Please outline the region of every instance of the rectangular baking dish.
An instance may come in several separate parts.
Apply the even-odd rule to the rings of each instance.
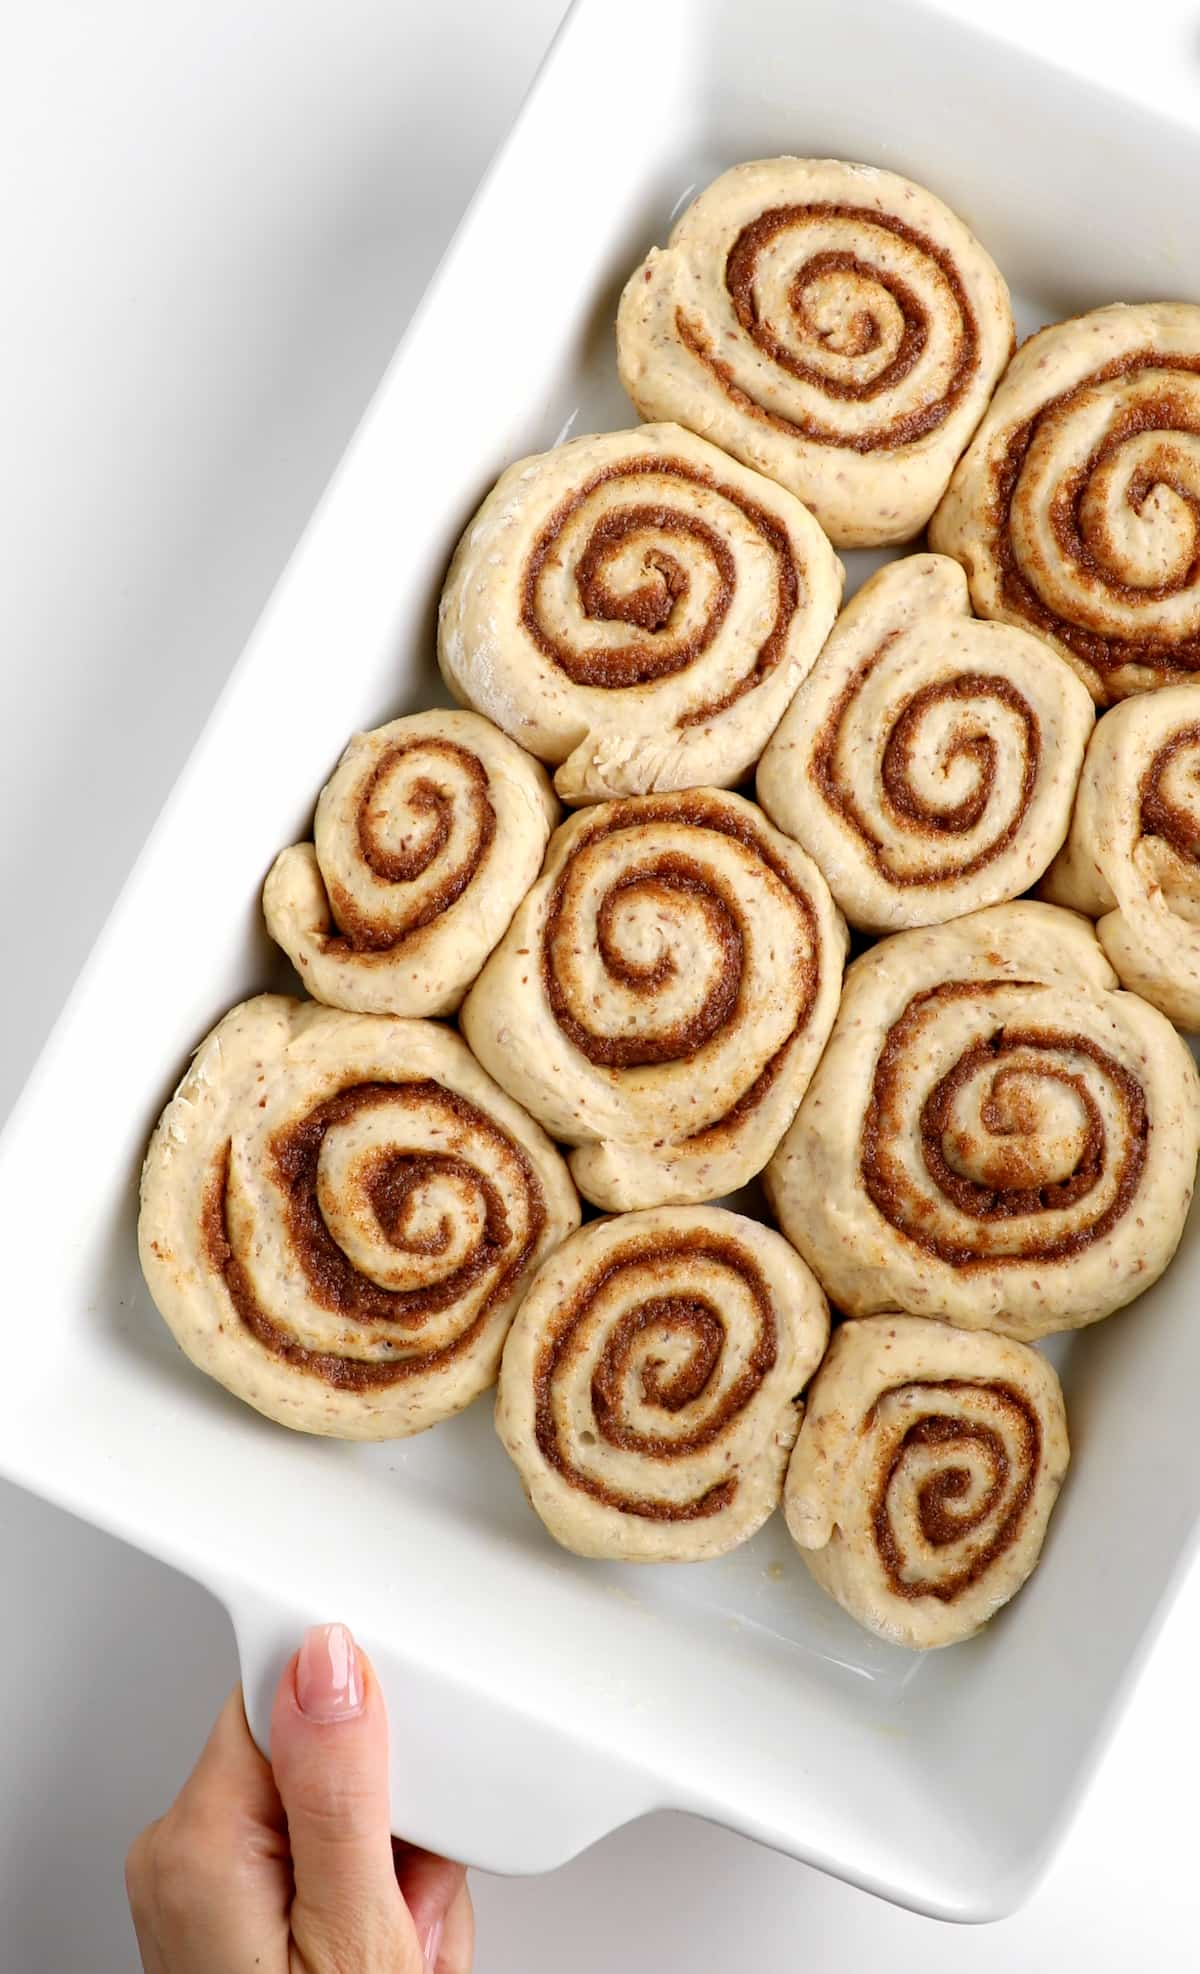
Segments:
[[[202,1379],[177,1352],[143,1290],[134,1249],[135,1182],[147,1134],[194,1044],[227,1005],[264,986],[293,984],[259,924],[258,888],[276,849],[305,833],[314,795],[351,731],[442,698],[432,660],[435,599],[456,534],[503,465],[568,433],[635,422],[616,384],[612,322],[621,280],[691,192],[732,161],[790,150],[887,164],[927,182],[967,217],[1014,284],[1024,326],[1116,298],[1200,297],[1193,212],[1200,139],[917,7],[836,0],[579,0],[457,236],[368,414],[153,832],[0,1144],[9,1322],[30,1347],[10,1351],[0,1406],[0,1470],[190,1573],[225,1599],[237,1631],[252,1722],[261,1732],[274,1679],[303,1622],[345,1616],[373,1652],[394,1713],[394,1823],[413,1839],[495,1870],[530,1872],[556,1865],[617,1824],[662,1805],[702,1814],[929,1914],[977,1920],[1010,1911],[1046,1862],[1190,1551],[1200,1507],[1198,1244],[1194,1226],[1172,1273],[1136,1308],[1059,1350],[1077,1455],[1041,1569],[1017,1603],[974,1643],[922,1658],[870,1640],[814,1587],[776,1518],[749,1547],[717,1563],[678,1569],[587,1565],[555,1549],[532,1516],[492,1431],[488,1403],[420,1440],[366,1448],[289,1436]]]

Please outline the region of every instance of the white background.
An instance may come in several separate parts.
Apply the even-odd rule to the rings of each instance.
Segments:
[[[197,729],[367,399],[491,150],[507,125],[560,12],[560,0],[106,0],[41,0],[6,13],[0,97],[0,895],[4,916],[0,1115],[11,1101]],[[1195,1633],[1200,1622],[1200,1573],[1193,1572],[1071,1837],[1044,1887],[1016,1920],[968,1933],[907,1916],[710,1827],[666,1816],[630,1828],[547,1880],[477,1882],[482,1974],[727,1974],[743,1969],[820,1974],[1181,1973],[1197,1966]],[[0,1484],[0,1974],[125,1974],[136,1965],[119,1872],[128,1840],[174,1793],[237,1666],[225,1614],[203,1591],[134,1553]],[[1178,0],[1118,9],[1010,0],[1002,31],[1200,123],[1200,17]],[[36,1345],[38,1310],[6,1308],[0,1316],[4,1375],[20,1378],[20,1349]],[[986,19],[988,0],[944,0]]]

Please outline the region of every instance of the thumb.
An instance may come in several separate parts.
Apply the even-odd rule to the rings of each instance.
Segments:
[[[344,1625],[324,1625],[310,1630],[279,1684],[272,1715],[271,1756],[276,1784],[286,1815],[296,1890],[290,1925],[304,1968],[314,1974],[353,1966],[363,1974],[423,1974],[423,1954],[396,1881],[390,1833],[387,1723],[382,1695],[369,1664]]]

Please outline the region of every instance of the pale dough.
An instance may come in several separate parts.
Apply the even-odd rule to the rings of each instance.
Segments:
[[[1200,668],[1200,306],[1181,303],[1115,304],[1042,330],[1026,342],[1009,368],[929,528],[930,547],[955,556],[968,572],[974,609],[983,616],[1025,626],[1048,640],[1074,667],[1101,705],[1151,687],[1183,681]]]
[[[580,438],[509,467],[485,501],[458,545],[443,594],[439,622],[439,663],[451,691],[556,770],[557,793],[576,805],[628,794],[736,782],[748,772],[814,659],[835,617],[842,588],[842,568],[819,527],[799,501],[675,424]]]
[[[266,879],[262,901],[268,929],[292,960],[309,992],[321,1002],[343,1009],[408,1016],[452,1013],[536,876],[559,808],[542,767],[487,721],[470,712],[432,710],[353,736],[318,801],[313,841],[283,850]]]
[[[950,558],[923,554],[889,564],[870,579],[850,602],[764,753],[758,769],[757,796],[767,814],[813,856],[851,925],[874,933],[943,922],[992,903],[1014,898],[1037,881],[1063,842],[1094,713],[1091,697],[1066,664],[1028,633],[971,618],[965,574]]]
[[[767,1172],[767,1189],[778,1219],[838,1307],[852,1316],[899,1309],[1027,1339],[1097,1321],[1151,1287],[1175,1253],[1190,1202],[1200,1141],[1200,1083],[1187,1047],[1158,1010],[1122,991],[1088,922],[1046,903],[1015,903],[983,910],[947,926],[901,933],[880,942],[850,968],[835,1030],[793,1124]]]
[[[1088,748],[1068,842],[1042,884],[1044,897],[1096,917],[1098,937],[1122,982],[1188,1031],[1200,1032],[1200,685],[1179,685],[1130,699],[1103,715]]]
[[[920,1650],[948,1645],[972,1636],[1021,1588],[1035,1567],[1070,1457],[1065,1409],[1057,1373],[1034,1348],[1003,1337],[894,1313],[841,1325],[809,1394],[806,1414],[787,1474],[784,1502],[787,1525],[812,1575],[857,1621],[890,1642]]]
[[[265,994],[232,1010],[204,1041],[153,1135],[142,1177],[139,1249],[147,1284],[162,1315],[191,1361],[259,1411],[291,1428],[348,1439],[384,1439],[414,1433],[459,1411],[495,1380],[508,1323],[535,1268],[579,1222],[579,1204],[562,1159],[537,1126],[489,1080],[457,1037],[435,1023],[345,1013]]]
[[[814,863],[744,798],[710,789],[609,803],[573,816],[553,835],[544,870],[462,1006],[462,1030],[484,1067],[553,1134],[573,1146],[571,1170],[584,1196],[612,1210],[711,1199],[731,1192],[762,1168],[792,1117],[834,1021],[847,945],[845,926]]]
[[[903,542],[918,534],[936,505],[1014,347],[1009,293],[997,267],[968,229],[934,194],[889,171],[831,160],[782,157],[739,165],[718,178],[682,213],[665,249],[653,249],[625,286],[616,323],[621,380],[643,418],[676,418],[806,501],[836,545],[851,547]]]
[[[537,1274],[505,1344],[495,1424],[536,1512],[559,1543],[584,1556],[636,1561],[696,1561],[718,1556],[750,1537],[775,1509],[801,1413],[798,1397],[822,1357],[830,1328],[826,1301],[809,1271],[777,1233],[734,1212],[696,1206],[634,1213],[591,1223],[566,1242]]]

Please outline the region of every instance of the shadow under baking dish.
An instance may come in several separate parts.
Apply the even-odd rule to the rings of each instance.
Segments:
[[[1188,1553],[1200,1514],[1197,1216],[1169,1275],[1131,1310],[1048,1348],[1063,1369],[1075,1456],[1038,1572],[978,1640],[923,1657],[875,1642],[814,1586],[777,1517],[743,1550],[712,1564],[671,1568],[586,1564],[556,1548],[534,1517],[492,1430],[488,1401],[419,1439],[364,1448],[287,1434],[231,1399],[184,1362],[149,1304],[133,1248],[137,1169],[150,1128],[194,1044],[232,1002],[289,978],[258,919],[258,887],[278,848],[306,834],[314,798],[350,731],[444,699],[432,658],[437,595],[456,536],[505,463],[571,433],[635,422],[617,384],[612,324],[619,284],[693,191],[736,159],[796,150],[877,161],[921,179],[963,212],[1016,288],[1021,329],[1113,299],[1200,295],[1192,206],[1200,149],[1194,138],[914,6],[852,1],[584,0],[572,18],[158,823],[0,1145],[0,1198],[9,1217],[6,1300],[23,1347],[0,1391],[0,1471],[184,1568],[224,1596],[236,1622],[252,1726],[265,1736],[272,1682],[303,1621],[345,1616],[368,1644],[393,1710],[393,1819],[412,1840],[498,1870],[541,1870],[643,1810],[670,1805],[703,1814],[916,1907],[953,1918],[991,1917],[1018,1902],[1047,1858]],[[849,556],[851,588],[883,557]]]

